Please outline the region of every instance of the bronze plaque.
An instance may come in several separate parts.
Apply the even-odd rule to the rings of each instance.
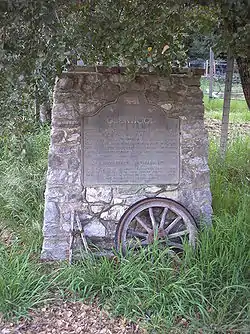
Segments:
[[[96,115],[92,117],[85,117],[82,123],[83,181],[84,185],[137,184],[155,185],[160,184],[177,184],[179,181],[179,119],[167,118],[164,111],[160,108],[146,103],[142,95],[125,94],[120,97],[116,103],[107,105]]]

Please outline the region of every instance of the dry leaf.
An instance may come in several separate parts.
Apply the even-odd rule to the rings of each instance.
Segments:
[[[169,45],[167,44],[163,47],[162,54],[163,54],[169,49]]]
[[[27,320],[22,319],[16,324],[7,321],[0,323],[0,334],[32,334],[36,333],[43,334],[83,334],[81,333],[95,334],[99,333],[106,334],[145,334],[146,332],[140,329],[138,325],[130,322],[123,318],[111,318],[108,313],[100,309],[95,305],[86,305],[79,302],[65,302],[60,304],[44,307],[35,311],[31,311],[29,314],[31,320],[25,319]]]

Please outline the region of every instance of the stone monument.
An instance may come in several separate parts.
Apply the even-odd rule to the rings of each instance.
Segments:
[[[45,199],[44,226],[43,230],[44,236],[42,259],[67,259],[69,249],[70,225],[72,212],[78,212],[86,238],[102,250],[110,250],[114,245],[113,241],[118,221],[131,205],[145,198],[169,198],[177,201],[188,209],[198,223],[210,224],[212,211],[207,159],[208,151],[208,139],[204,124],[204,110],[200,82],[201,70],[178,70],[166,78],[152,74],[140,74],[130,83],[124,74],[88,68],[65,73],[57,81],[54,92],[54,103],[52,113],[52,125]]]

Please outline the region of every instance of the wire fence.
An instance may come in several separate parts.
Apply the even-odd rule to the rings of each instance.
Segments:
[[[218,98],[223,99],[224,97],[225,82],[227,62],[223,60],[214,60],[212,66],[212,70],[210,73],[210,66],[209,61],[201,61],[195,60],[197,61],[190,62],[189,65],[191,67],[198,67],[204,69],[205,75],[201,79],[201,88],[204,94],[210,95],[214,98]],[[233,77],[232,90],[232,94],[231,98],[234,99],[244,100],[244,95],[239,74],[238,69],[236,61],[234,65]],[[209,88],[211,80],[212,80],[212,91],[210,92]],[[212,74],[212,78],[211,77],[211,72]]]
[[[212,97],[214,98],[218,98],[223,99],[224,97],[225,81],[225,77],[213,76]],[[233,81],[232,88],[231,98],[234,99],[244,100],[244,95],[241,84],[240,79],[236,77]],[[209,90],[210,78],[207,76],[202,76],[201,81],[201,88],[203,92],[203,94],[208,95],[209,95]]]

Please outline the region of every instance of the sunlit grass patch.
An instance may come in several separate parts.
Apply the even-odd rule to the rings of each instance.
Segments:
[[[240,123],[241,122],[250,122],[250,111],[249,111],[245,100],[233,100],[232,98],[230,108],[230,122]],[[221,120],[222,118],[223,103],[223,99],[215,98],[211,99],[210,100],[208,96],[204,96],[203,98],[205,109],[205,116],[208,118]]]

